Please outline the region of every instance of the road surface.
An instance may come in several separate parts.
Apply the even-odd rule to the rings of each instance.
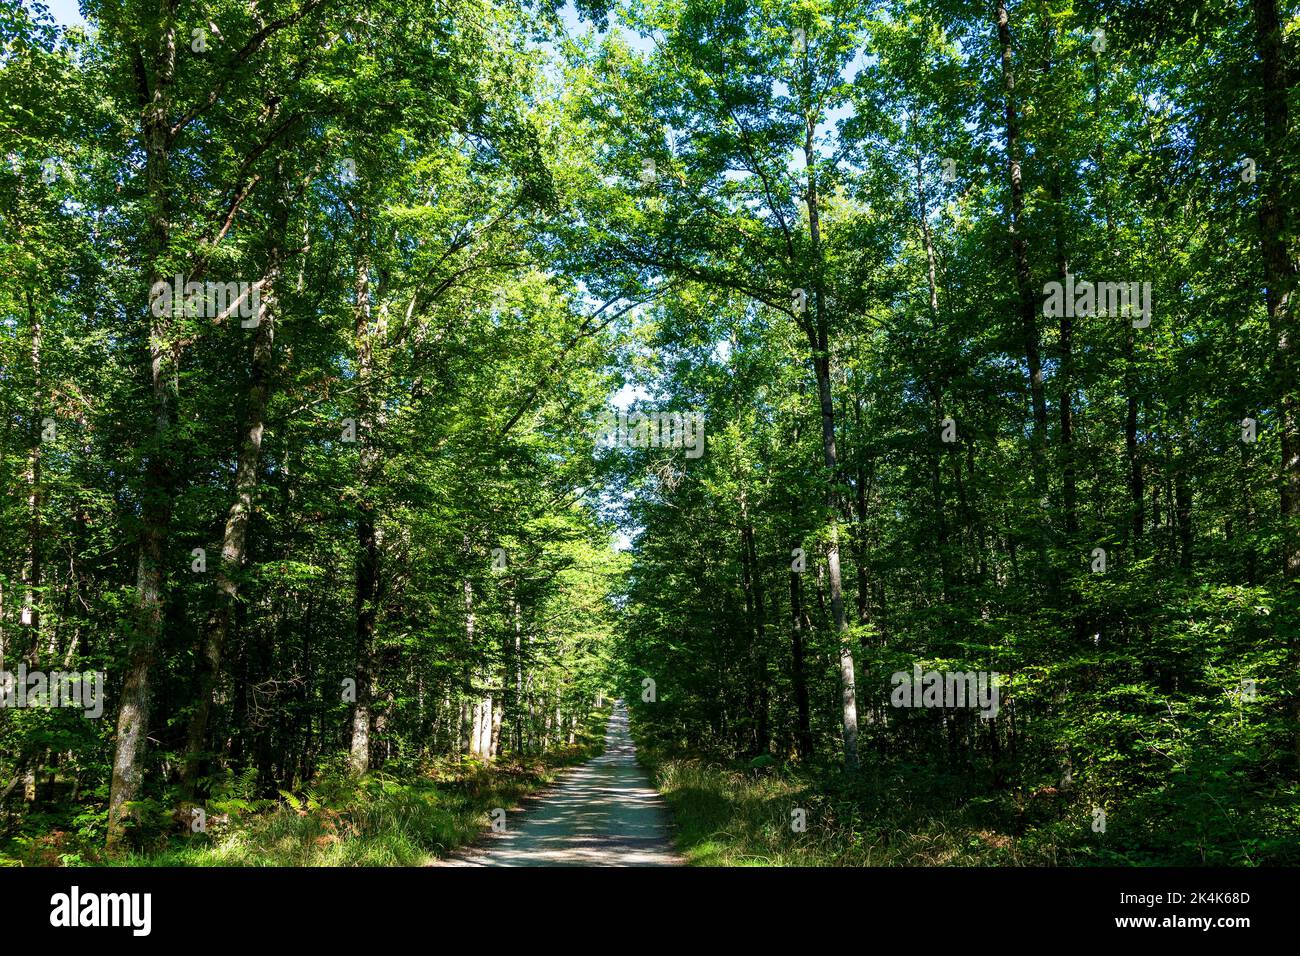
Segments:
[[[668,810],[643,769],[635,762],[635,748],[629,733],[626,707],[618,702],[607,727],[604,754],[569,772],[526,810],[508,813],[505,832],[490,834],[480,846],[461,851],[439,863],[454,866],[675,866],[684,863],[672,847]]]

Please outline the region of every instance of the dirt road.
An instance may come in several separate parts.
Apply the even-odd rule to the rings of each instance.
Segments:
[[[670,836],[668,810],[643,769],[635,762],[635,748],[629,734],[626,707],[617,703],[607,728],[604,754],[571,771],[523,811],[507,814],[507,831],[492,834],[479,847],[463,850],[439,864],[457,866],[676,866],[683,862],[674,850]]]

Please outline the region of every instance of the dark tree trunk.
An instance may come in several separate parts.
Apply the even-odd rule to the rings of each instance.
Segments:
[[[1279,485],[1285,594],[1283,599],[1291,617],[1300,616],[1300,376],[1295,349],[1298,334],[1294,304],[1297,274],[1287,243],[1297,218],[1288,204],[1292,191],[1287,180],[1287,142],[1290,135],[1288,68],[1276,0],[1252,0],[1256,40],[1261,72],[1265,166],[1258,215],[1268,318],[1275,341],[1272,368],[1277,390],[1281,455]],[[1292,675],[1291,707],[1294,729],[1293,746],[1296,763],[1300,766],[1300,676],[1300,627],[1294,627],[1289,636],[1289,670]]]
[[[274,350],[275,316],[275,286],[281,271],[282,240],[289,210],[282,196],[274,237],[268,253],[267,267],[260,283],[262,291],[246,394],[245,412],[234,482],[234,496],[225,521],[220,561],[216,573],[216,597],[206,625],[204,640],[200,649],[195,708],[189,722],[182,778],[182,791],[193,798],[215,689],[240,590],[240,574],[246,558],[248,532],[258,480]]]
[[[153,669],[158,661],[165,598],[166,556],[171,526],[176,477],[173,420],[176,398],[176,349],[171,315],[155,316],[149,311],[148,361],[153,429],[141,493],[141,511],[135,593],[129,629],[129,657],[120,699],[108,810],[106,843],[110,851],[119,847],[125,832],[125,805],[139,798],[150,713]],[[141,89],[148,102],[142,113],[139,139],[145,158],[148,266],[143,279],[147,289],[161,279],[160,262],[170,244],[170,93],[176,61],[175,25],[169,10],[162,15],[155,54],[153,90]]]
[[[802,600],[801,574],[791,569],[789,577],[791,615],[791,680],[797,713],[796,749],[801,760],[808,760],[813,755],[813,742],[810,726],[809,699],[805,673],[804,628],[804,616]]]

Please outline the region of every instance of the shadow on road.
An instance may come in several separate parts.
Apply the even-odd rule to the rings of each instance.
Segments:
[[[569,772],[528,810],[507,815],[507,831],[490,835],[481,846],[458,853],[434,865],[473,866],[678,866],[684,863],[672,846],[667,808],[643,769],[636,762],[625,704],[617,703],[607,727],[604,754]]]

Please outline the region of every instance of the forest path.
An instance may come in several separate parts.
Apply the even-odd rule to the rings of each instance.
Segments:
[[[604,754],[569,772],[522,814],[511,813],[507,818],[507,832],[490,834],[481,845],[460,851],[434,865],[465,866],[675,866],[684,864],[671,843],[668,809],[644,770],[636,763],[625,704],[617,702],[607,727]]]

